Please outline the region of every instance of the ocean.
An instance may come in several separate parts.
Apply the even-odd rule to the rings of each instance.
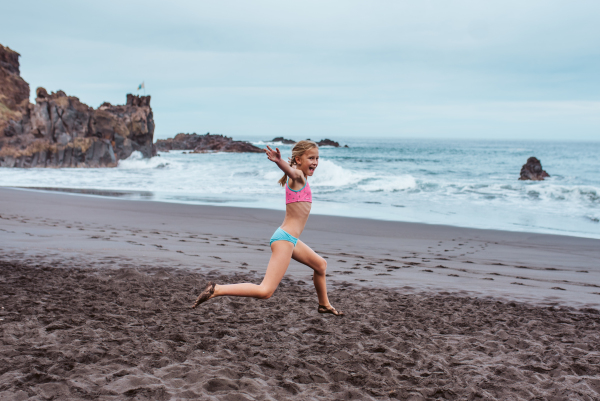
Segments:
[[[321,147],[319,166],[309,181],[313,192],[313,214],[321,214],[480,228],[600,238],[600,143],[448,140],[332,138],[350,147]],[[150,159],[143,159],[136,153],[113,169],[18,169],[0,168],[0,186],[97,190],[106,190],[122,198],[195,204],[265,208],[285,210],[284,191],[276,182],[282,175],[279,169],[262,154],[185,154],[181,151],[172,151]],[[520,169],[530,155],[537,157],[551,177],[542,182],[518,181]],[[267,142],[257,138],[249,141],[262,148],[267,144],[279,147],[286,158],[291,154],[291,145]]]

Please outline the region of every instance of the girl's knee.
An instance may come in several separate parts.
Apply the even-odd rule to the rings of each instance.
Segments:
[[[275,290],[267,287],[261,286],[259,289],[258,296],[256,296],[260,299],[268,299],[274,294]]]
[[[324,258],[320,258],[319,262],[317,264],[314,269],[316,274],[321,275],[325,275],[326,273],[327,266],[327,262]]]

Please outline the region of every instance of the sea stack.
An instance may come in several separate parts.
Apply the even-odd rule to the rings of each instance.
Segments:
[[[37,88],[35,104],[29,103],[30,88],[20,75],[18,53],[0,44],[0,167],[115,167],[119,160],[129,157],[133,151],[139,151],[145,157],[152,157],[154,127],[153,114],[150,105],[150,96],[141,96],[127,95],[127,105],[113,105],[106,103],[95,109],[81,102],[77,97],[69,96],[63,91],[49,93],[43,88]]]
[[[519,180],[532,180],[537,181],[544,180],[545,177],[550,177],[550,175],[545,171],[542,168],[541,162],[535,157],[531,157],[527,159],[527,163],[523,165],[520,174]]]

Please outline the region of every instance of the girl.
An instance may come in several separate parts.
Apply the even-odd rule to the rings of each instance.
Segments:
[[[286,214],[282,225],[275,232],[270,241],[272,253],[264,279],[260,285],[246,283],[227,285],[218,285],[211,281],[197,299],[192,308],[212,298],[219,296],[231,296],[252,297],[262,299],[267,299],[271,297],[278,286],[286,271],[292,258],[297,261],[306,265],[314,270],[313,279],[319,302],[318,313],[330,313],[340,317],[344,313],[332,307],[328,299],[326,285],[326,272],[327,262],[304,243],[298,239],[305,226],[311,210],[312,194],[306,178],[313,175],[314,171],[318,165],[319,153],[317,144],[307,140],[296,143],[292,150],[292,155],[289,164],[282,160],[278,147],[274,152],[268,145],[265,151],[269,160],[276,164],[285,174],[278,182],[286,188]]]

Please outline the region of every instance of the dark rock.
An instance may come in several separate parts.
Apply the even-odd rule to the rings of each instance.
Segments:
[[[36,104],[29,104],[29,86],[19,75],[18,54],[0,44],[0,166],[7,167],[111,167],[117,165],[118,160],[129,157],[133,151],[140,151],[144,157],[152,157],[154,125],[153,114],[150,105],[150,96],[127,95],[127,104],[115,106],[104,102],[98,109],[94,109],[79,101],[78,97],[68,96],[64,91],[49,94],[44,88],[36,88]]]
[[[323,139],[320,141],[316,142],[318,146],[325,146],[340,147],[340,145],[338,142],[328,139]],[[348,147],[346,144],[344,147]]]
[[[541,162],[535,157],[531,157],[527,159],[527,163],[523,165],[520,174],[519,180],[544,180],[545,177],[551,177],[548,173],[542,169]]]
[[[27,109],[29,102],[29,97],[30,89],[28,83],[23,80],[20,76],[19,63],[18,59],[20,55],[16,52],[7,47],[0,45],[0,138],[8,126],[9,120],[20,120]],[[8,131],[8,136],[14,136],[16,133],[12,127]]]
[[[234,141],[232,138],[221,135],[213,135],[209,133],[203,135],[178,133],[174,138],[169,138],[165,140],[157,140],[155,146],[158,151],[183,150],[193,150],[189,153],[227,152],[244,152],[259,153],[264,150],[244,141]]]
[[[295,144],[296,142],[296,141],[288,139],[286,139],[282,137],[276,137],[270,142],[280,142],[287,145],[291,144]]]

